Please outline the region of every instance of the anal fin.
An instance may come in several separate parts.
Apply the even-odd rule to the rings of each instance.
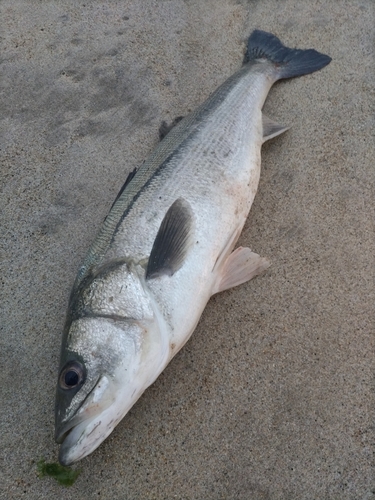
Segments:
[[[283,133],[289,129],[291,127],[286,127],[282,125],[279,124],[268,117],[263,113],[262,115],[263,135],[263,143]]]
[[[220,270],[218,270],[218,276],[212,294],[220,292],[236,286],[248,281],[266,269],[271,265],[268,260],[251,251],[250,248],[244,247],[239,247],[228,256]]]

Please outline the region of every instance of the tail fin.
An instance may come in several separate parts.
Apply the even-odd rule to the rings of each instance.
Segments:
[[[320,53],[313,49],[304,50],[287,48],[275,35],[259,30],[253,31],[248,40],[247,51],[245,55],[244,63],[257,59],[267,59],[273,62],[277,70],[278,79],[289,78],[311,73],[321,69],[330,63],[331,59],[329,56]]]

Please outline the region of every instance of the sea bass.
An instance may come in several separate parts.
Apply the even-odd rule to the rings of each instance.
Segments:
[[[269,266],[269,262],[247,248],[234,248],[245,222],[257,190],[260,173],[260,149],[265,141],[287,130],[262,114],[262,108],[270,88],[277,80],[311,73],[325,67],[332,59],[314,50],[288,49],[272,34],[257,30],[250,35],[242,68],[221,85],[201,106],[178,123],[158,145],[141,167],[131,173],[104,222],[79,271],[71,294],[63,337],[56,398],[56,441],[61,444],[59,459],[62,464],[69,465],[93,452],[110,433],[191,336],[210,297],[214,294],[248,281]]]

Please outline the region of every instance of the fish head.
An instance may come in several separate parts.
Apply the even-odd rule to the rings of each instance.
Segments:
[[[56,441],[61,444],[59,460],[62,465],[69,465],[86,456],[96,449],[104,439],[108,436],[150,383],[150,370],[153,366],[149,359],[156,356],[148,339],[155,337],[155,324],[143,324],[139,321],[101,317],[84,317],[75,320],[69,325],[63,345],[57,386],[55,415]]]

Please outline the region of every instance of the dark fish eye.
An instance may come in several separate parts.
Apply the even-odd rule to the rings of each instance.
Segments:
[[[74,388],[83,383],[84,379],[84,370],[83,366],[79,363],[75,361],[71,362],[68,362],[62,370],[59,377],[59,384],[62,389],[70,389]]]

